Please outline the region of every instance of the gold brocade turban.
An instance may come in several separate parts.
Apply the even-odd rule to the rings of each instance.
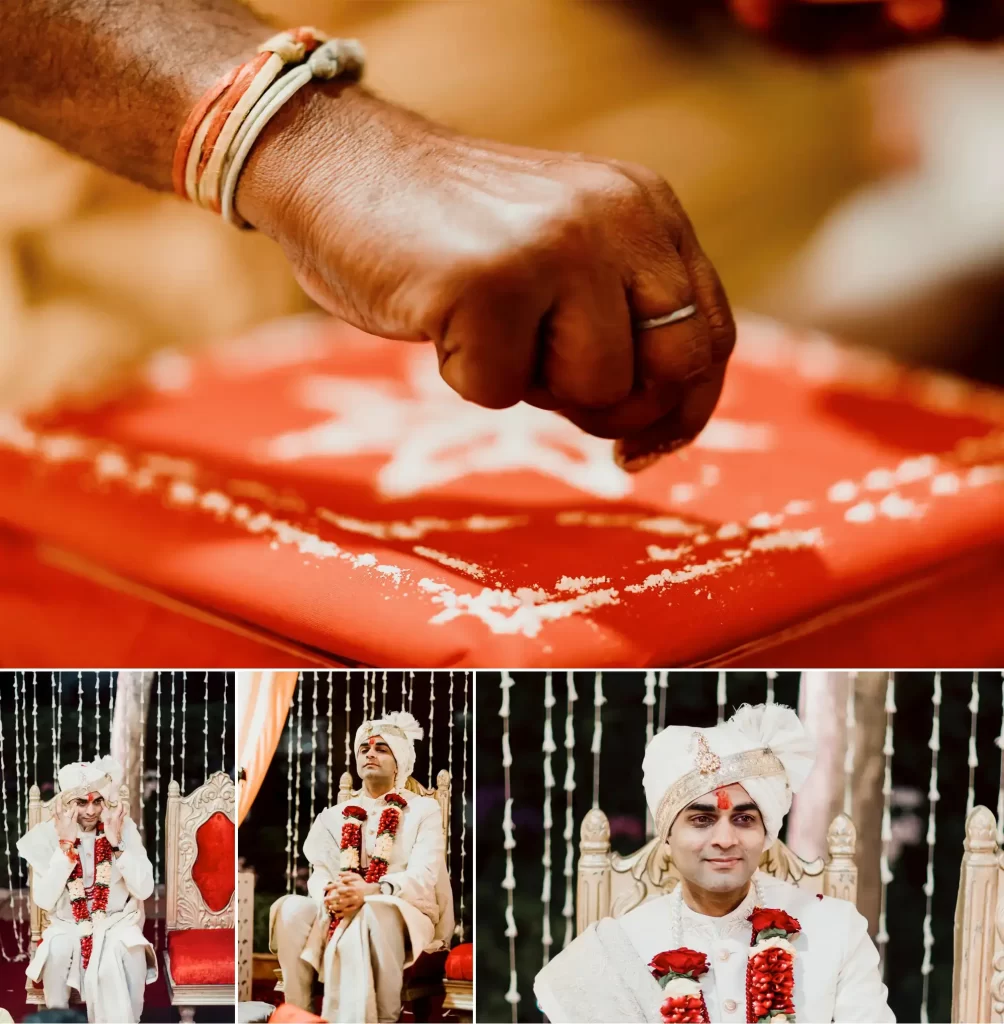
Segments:
[[[643,765],[645,795],[659,835],[664,842],[678,813],[696,799],[717,789],[737,783],[742,785],[760,810],[767,833],[766,848],[776,840],[793,795],[805,781],[815,760],[815,744],[793,710],[782,705],[742,705],[728,721],[707,730],[673,725],[656,735],[646,750]]]

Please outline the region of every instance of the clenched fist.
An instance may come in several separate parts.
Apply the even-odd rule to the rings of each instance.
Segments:
[[[718,399],[734,338],[733,319],[721,284],[673,190],[659,175],[643,167],[573,154],[530,149],[466,137],[373,97],[357,86],[326,85],[307,88],[277,116],[252,154],[238,187],[237,206],[242,216],[282,245],[302,286],[324,309],[371,333],[407,341],[431,341],[437,348],[441,375],[464,399],[498,409],[523,401],[556,410],[593,435],[620,439],[620,459],[632,469],[693,439],[705,425]],[[694,304],[695,314],[669,326],[639,331],[636,321],[663,316]]]

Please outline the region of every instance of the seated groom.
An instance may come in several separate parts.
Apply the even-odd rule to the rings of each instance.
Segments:
[[[894,1022],[865,918],[847,901],[813,894],[757,870],[762,853],[775,842],[793,796],[810,774],[815,748],[794,711],[779,705],[746,706],[721,726],[700,730],[684,727],[668,727],[650,742],[643,761],[645,795],[659,835],[681,880],[672,893],[651,900],[616,919],[606,917],[588,928],[536,975],[535,992],[542,1011],[551,1022],[761,1021]]]
[[[103,757],[89,763],[70,763],[60,768],[52,818],[31,828],[17,843],[18,852],[32,866],[32,899],[50,918],[26,975],[34,982],[42,981],[47,1008],[67,1008],[73,989],[86,1004],[89,1021],[116,1024],[139,1021],[143,1007],[145,986],[157,978],[157,962],[153,948],[143,935],[144,902],[154,891],[153,871],[137,827],[118,800],[123,770],[114,758]]]
[[[363,789],[359,795],[320,813],[303,844],[303,853],[313,868],[308,883],[309,897],[288,894],[273,904],[270,923],[271,943],[282,967],[286,1001],[309,1010],[314,976],[324,983],[322,1017],[333,1022],[397,1022],[401,1013],[403,970],[423,952],[449,947],[454,927],[452,891],[447,870],[441,810],[436,800],[413,793],[404,787],[415,765],[415,739],[422,739],[423,731],[410,713],[398,712],[362,724],[355,736],[355,758]]]

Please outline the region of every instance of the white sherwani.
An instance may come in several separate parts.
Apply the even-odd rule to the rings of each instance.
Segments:
[[[553,1024],[628,1021],[661,1022],[662,990],[646,966],[657,953],[682,946],[706,953],[711,969],[699,979],[712,1022],[746,1022],[746,971],[752,931],[747,919],[757,902],[753,887],[738,909],[719,919],[698,914],[683,904],[680,938],[672,936],[671,910],[674,898],[663,895],[616,919],[608,918],[589,928],[536,975],[535,994],[544,1014]],[[867,920],[848,901],[817,896],[763,874],[757,874],[767,908],[783,910],[799,921],[802,931],[795,937],[794,1004],[797,1020],[817,1022],[895,1022],[880,975],[878,953],[867,932]]]
[[[355,1024],[398,1020],[401,1008],[402,971],[422,952],[448,948],[454,928],[452,888],[448,876],[440,805],[433,799],[400,790],[406,802],[384,880],[393,886],[393,895],[368,895],[360,911],[340,923],[330,941],[326,941],[330,918],[323,904],[325,889],[338,876],[344,806],[359,805],[368,813],[363,830],[363,869],[368,865],[377,837],[380,814],[388,806],[383,797],[372,799],[362,795],[323,811],[314,822],[302,849],[313,869],[308,882],[309,897],[293,895],[278,899],[271,909],[271,947],[280,957],[287,1001],[308,1009],[314,974],[324,982],[323,1016],[328,1020]]]
[[[157,964],[154,949],[143,935],[144,902],[153,892],[153,870],[134,821],[125,819],[122,838],[123,853],[112,859],[107,913],[104,922],[95,922],[91,957],[86,972],[81,972],[80,933],[73,916],[67,885],[74,864],[60,848],[55,826],[50,820],[37,825],[16,843],[19,853],[32,867],[32,899],[49,914],[49,923],[26,973],[32,981],[42,980],[48,1008],[67,1007],[71,989],[76,989],[86,1004],[89,1021],[110,1024],[138,1021],[142,1012],[145,985],[157,978]],[[85,888],[94,883],[96,832],[81,832],[79,852]]]

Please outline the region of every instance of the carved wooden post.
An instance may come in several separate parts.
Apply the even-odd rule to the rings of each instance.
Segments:
[[[589,925],[609,915],[611,894],[610,828],[608,819],[604,812],[594,807],[585,816],[580,831],[580,856],[578,864],[576,903],[577,919],[577,934],[581,934]]]
[[[450,797],[451,777],[449,772],[445,769],[439,771],[436,778],[436,797],[441,809],[444,834],[448,834],[448,830],[450,814]]]
[[[30,915],[30,954],[33,955],[41,938],[41,934],[43,930],[42,921],[42,912],[33,899],[29,899]],[[42,805],[40,790],[37,785],[32,785],[29,790],[28,822],[29,830],[41,821]],[[28,877],[30,895],[33,876],[33,871],[29,865]]]
[[[166,895],[165,926],[168,931],[175,929],[177,917],[177,886],[175,882],[178,868],[179,850],[179,820],[181,797],[180,785],[175,779],[169,783],[167,798],[164,835],[165,839]]]
[[[952,1015],[952,1023],[991,1021],[991,998],[990,993],[995,941],[994,919],[998,916],[999,852],[996,840],[996,823],[993,813],[983,805],[974,808],[967,817],[954,930],[954,965]]]
[[[250,1001],[252,992],[253,960],[254,904],[255,874],[253,869],[243,869],[238,871],[238,1001]]]
[[[351,797],[353,782],[352,775],[348,772],[343,772],[340,777],[338,793],[338,803],[344,803]]]
[[[841,812],[833,820],[827,832],[827,862],[823,872],[822,889],[824,895],[844,899],[856,905],[858,869],[855,860],[857,830],[849,817]]]

